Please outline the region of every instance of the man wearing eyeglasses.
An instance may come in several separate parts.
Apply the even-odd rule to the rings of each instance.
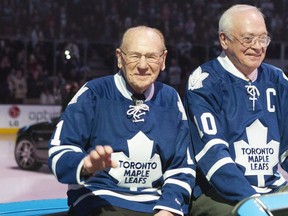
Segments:
[[[151,215],[160,216],[166,216],[187,215],[192,189],[195,182],[195,166],[193,162],[192,145],[189,136],[189,130],[187,118],[180,98],[176,90],[171,87],[156,81],[160,72],[165,69],[165,63],[167,52],[163,35],[159,30],[144,26],[138,26],[127,30],[124,34],[120,47],[116,49],[116,53],[119,70],[117,74],[95,79],[86,83],[77,93],[67,106],[58,123],[49,145],[49,166],[59,181],[68,184],[68,202],[70,209],[68,215],[111,216],[147,216]]]
[[[287,181],[278,171],[278,164],[287,171],[288,167],[287,157],[288,153],[288,81],[282,70],[269,64],[263,63],[267,48],[270,42],[263,15],[258,8],[248,5],[235,5],[223,13],[219,22],[219,39],[223,51],[219,57],[202,65],[192,72],[189,78],[184,102],[190,124],[190,129],[195,155],[195,160],[197,165],[196,184],[193,194],[194,198],[192,205],[191,216],[204,215],[229,215],[236,203],[246,198],[256,196],[288,190]]]

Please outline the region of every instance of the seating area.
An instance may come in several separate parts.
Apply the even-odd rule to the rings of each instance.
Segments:
[[[115,49],[119,43],[119,39],[123,32],[131,26],[144,24],[158,28],[165,34],[168,51],[166,70],[161,74],[160,79],[176,88],[181,96],[188,75],[201,63],[215,57],[219,54],[219,47],[217,33],[219,15],[223,10],[236,3],[245,3],[254,4],[260,7],[266,16],[267,24],[272,41],[268,49],[267,58],[280,60],[279,64],[285,72],[288,68],[283,64],[288,57],[288,16],[286,12],[288,8],[288,2],[284,0],[279,1],[271,0],[238,1],[216,0],[211,1],[205,0],[188,1],[156,0],[65,0],[61,1],[53,0],[5,0],[0,2],[0,104],[60,104],[64,101],[65,85],[73,83],[79,87],[86,81],[92,78],[117,73],[117,68],[115,57]],[[19,86],[15,86],[16,74],[19,69],[22,74],[21,95],[17,94]],[[178,84],[170,81],[176,79],[170,70],[172,66],[178,68],[176,76],[180,77]]]

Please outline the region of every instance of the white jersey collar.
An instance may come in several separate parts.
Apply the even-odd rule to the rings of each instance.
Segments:
[[[246,76],[237,69],[230,60],[225,53],[226,52],[222,52],[221,54],[217,59],[224,68],[227,71],[237,77],[242,79],[246,81],[250,81],[251,80],[252,82],[256,80],[257,79],[258,71],[257,69],[251,73],[248,77]]]

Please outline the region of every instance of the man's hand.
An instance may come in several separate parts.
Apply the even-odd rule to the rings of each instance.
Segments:
[[[111,146],[103,146],[97,145],[99,146],[96,146],[94,150],[93,150],[84,158],[84,162],[83,167],[84,173],[87,173],[92,175],[94,172],[103,170],[110,167],[115,168],[118,166],[116,161],[112,161],[111,159],[111,155],[113,152],[113,148],[112,150]]]
[[[168,211],[164,210],[160,210],[160,211],[153,215],[156,216],[180,216],[178,214],[172,213]]]

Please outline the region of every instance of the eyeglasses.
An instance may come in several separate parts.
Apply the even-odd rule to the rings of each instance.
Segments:
[[[271,41],[271,38],[269,36],[265,35],[263,36],[245,36],[241,38],[241,40],[234,36],[231,37],[235,38],[239,43],[240,41],[240,44],[247,48],[249,48],[255,45],[257,41],[258,41],[261,46],[265,48],[266,46],[267,48]]]
[[[160,58],[164,55],[165,51],[165,49],[161,55],[160,55],[156,53],[148,53],[144,55],[140,53],[136,52],[130,52],[126,53],[121,49],[120,49],[122,53],[126,56],[128,62],[131,63],[139,62],[143,55],[145,57],[146,61],[146,62],[151,63],[159,63]]]

